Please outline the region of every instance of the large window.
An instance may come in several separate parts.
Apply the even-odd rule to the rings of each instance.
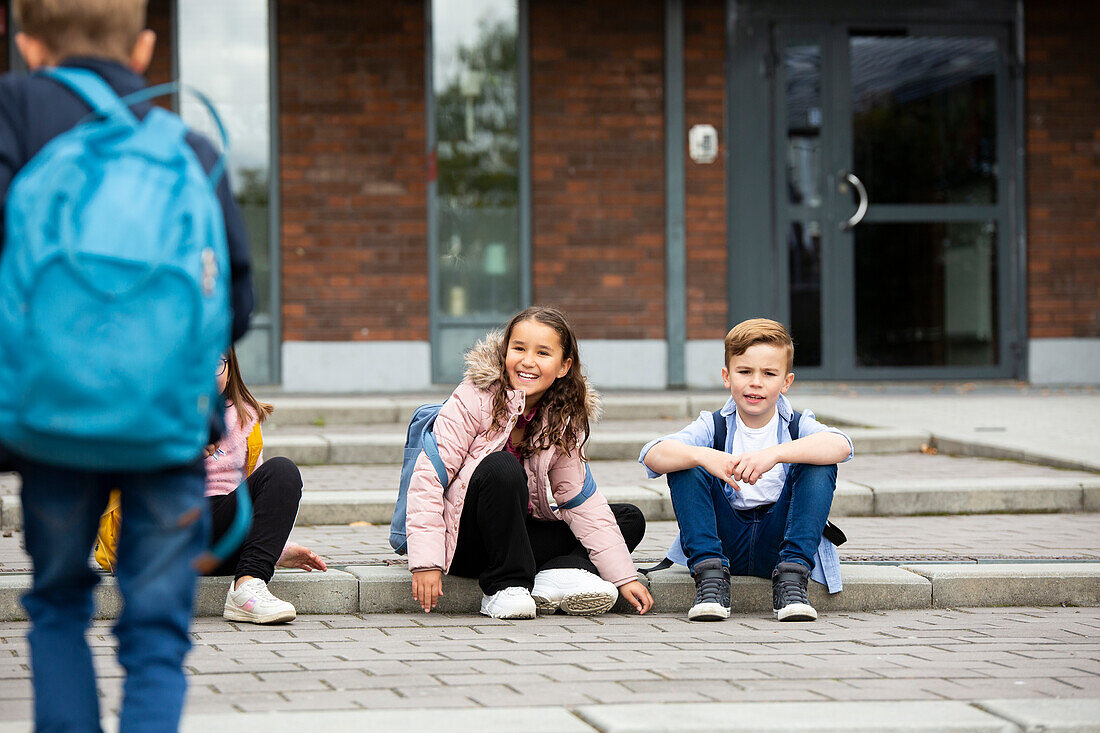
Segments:
[[[177,4],[178,31],[176,41],[179,80],[204,92],[213,102],[229,134],[229,171],[234,194],[242,210],[250,240],[256,303],[250,332],[236,348],[246,380],[252,383],[270,383],[276,380],[275,362],[279,346],[277,311],[278,307],[277,278],[273,278],[273,242],[271,229],[270,192],[272,187],[269,22],[268,0],[180,0]],[[198,101],[186,94],[180,94],[180,112],[189,125],[216,140],[207,111]]]
[[[462,350],[489,328],[500,323],[525,304],[525,271],[522,240],[520,80],[519,67],[519,6],[517,0],[431,0],[432,109],[438,177],[434,193],[435,310],[433,324],[436,381],[452,382],[460,379]]]

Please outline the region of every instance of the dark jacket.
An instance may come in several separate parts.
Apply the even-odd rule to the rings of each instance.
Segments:
[[[70,129],[90,112],[88,105],[65,86],[54,80],[33,74],[13,73],[0,76],[0,253],[4,246],[4,207],[9,187],[16,174],[53,138]],[[231,273],[231,302],[233,310],[232,338],[235,342],[247,329],[254,301],[248,240],[241,213],[231,194],[227,176],[223,176],[217,188],[217,195],[224,214]],[[144,78],[116,62],[93,58],[72,58],[61,65],[88,69],[97,73],[122,97],[146,87]],[[189,133],[187,140],[207,172],[211,171],[218,158],[218,153],[209,141],[195,133]],[[141,117],[152,107],[151,101],[134,106],[134,113]]]

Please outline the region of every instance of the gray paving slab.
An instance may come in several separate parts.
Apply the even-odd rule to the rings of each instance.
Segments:
[[[975,703],[977,707],[999,717],[1012,721],[1022,730],[1031,733],[1093,732],[1100,731],[1100,699],[1064,700],[1031,699],[1027,700],[986,700]]]
[[[700,705],[679,703],[669,704],[582,706],[577,709],[578,714],[595,728],[606,733],[693,733],[704,730],[736,730],[748,733],[774,731],[872,731],[880,733],[900,733],[906,731],[928,731],[990,733],[1013,733],[1018,729],[1012,723],[962,702],[942,701],[893,701],[889,702],[737,702]]]
[[[1026,597],[1032,603],[1043,606],[1058,605],[1085,606],[1100,605],[1100,563],[1075,564],[1071,563],[1027,564],[1006,563],[1002,564],[961,565],[930,565],[908,564],[905,569],[931,580],[934,606],[941,607],[1016,605],[1018,599]]]
[[[919,428],[929,431],[942,451],[1007,458],[1100,472],[1100,457],[1095,450],[1095,436],[1100,433],[1100,392],[1094,388],[1077,390],[1015,389],[982,390],[972,382],[967,389],[925,389],[913,394],[881,391],[875,386],[851,386],[831,394],[806,395],[805,400],[795,399],[795,404],[810,403],[823,419],[865,425]]]

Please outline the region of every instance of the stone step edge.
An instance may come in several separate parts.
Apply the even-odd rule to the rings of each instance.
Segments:
[[[624,704],[620,703],[565,706],[490,707],[297,711],[250,713],[187,713],[180,722],[180,733],[235,733],[241,730],[264,730],[273,733],[322,729],[330,733],[358,733],[365,730],[446,730],[509,733],[520,730],[530,733],[625,733],[629,731],[660,730],[669,733],[693,733],[700,730],[729,730],[730,721],[737,721],[737,729],[749,733],[775,731],[778,720],[787,731],[820,731],[827,720],[829,729],[871,733],[929,733],[947,730],[1007,733],[1044,730],[1073,731],[1095,730],[1100,715],[1100,698],[1015,698],[972,700],[896,700],[763,702],[758,701]],[[23,733],[33,724],[29,721],[0,721],[0,733]],[[104,730],[117,730],[117,720],[109,717],[102,720]]]
[[[840,479],[834,496],[831,516],[907,516],[956,514],[1100,512],[1100,478],[1047,478],[966,479],[953,482],[888,480],[871,485]],[[303,494],[296,524],[309,526],[348,524],[352,522],[390,523],[397,489],[343,490],[311,490],[307,487]],[[609,501],[632,503],[640,509],[648,521],[669,521],[676,519],[667,487],[657,480],[645,484],[605,487],[601,491]],[[19,495],[0,496],[0,530],[9,531],[23,528]]]
[[[811,603],[822,613],[938,608],[1008,606],[1100,606],[1100,563],[910,564],[896,566],[841,563],[845,590],[830,597],[821,585],[810,583]],[[275,595],[294,604],[300,614],[421,613],[411,594],[411,575],[406,568],[394,566],[349,566],[324,573],[278,570],[269,587]],[[694,584],[686,569],[678,567],[639,577],[649,585],[658,612],[685,614],[694,597]],[[770,615],[771,591],[769,580],[736,576],[732,581],[733,612]],[[475,580],[447,576],[444,582],[445,592],[435,613],[470,615],[479,612],[481,594]],[[27,619],[19,599],[30,587],[30,573],[0,575],[0,622]],[[228,577],[200,578],[195,615],[221,616],[229,581]],[[114,578],[106,576],[96,589],[96,618],[116,618],[122,605]],[[613,611],[633,613],[620,598]]]
[[[276,410],[270,421],[280,426],[307,425],[387,424],[404,425],[418,406],[425,404],[442,402],[450,395],[449,391],[440,393],[389,397],[343,396],[286,396],[272,395],[259,398],[274,404]],[[728,398],[728,392],[702,392],[694,394],[602,395],[603,420],[661,419],[687,419],[696,417],[701,411],[718,409]]]
[[[402,462],[405,433],[384,434],[374,433],[280,433],[274,431],[265,435],[265,455],[284,455],[300,465],[394,464]],[[912,453],[918,451],[931,440],[930,433],[919,431],[892,429],[851,430],[856,454],[881,454]],[[642,447],[658,435],[644,431],[617,432],[594,434],[586,446],[586,452],[590,460],[636,460]]]

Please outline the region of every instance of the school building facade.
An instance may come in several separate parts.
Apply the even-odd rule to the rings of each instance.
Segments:
[[[529,303],[551,304],[564,310],[578,331],[586,369],[600,388],[720,387],[721,339],[731,324],[751,316],[773,316],[792,327],[800,380],[1019,379],[1038,384],[1100,384],[1100,44],[1100,3],[1070,0],[399,0],[150,0],[150,23],[160,39],[151,81],[178,78],[211,94],[230,129],[233,178],[252,236],[260,305],[255,327],[239,350],[250,379],[298,391],[411,391],[458,381],[463,347]],[[0,68],[16,66],[9,4],[0,0]],[[197,127],[206,123],[183,96],[175,103]]]

